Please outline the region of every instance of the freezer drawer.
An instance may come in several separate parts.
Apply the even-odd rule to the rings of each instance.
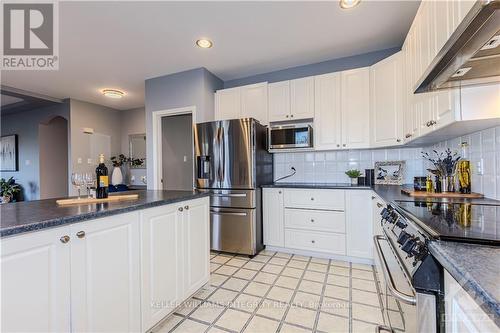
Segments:
[[[257,191],[260,191],[260,189],[256,190],[245,190],[223,189],[200,189],[200,191],[206,191],[210,192],[210,206],[216,207],[241,208],[255,208],[257,203]]]
[[[224,208],[211,207],[210,213],[211,235],[211,250],[235,253],[252,255],[256,253],[256,242],[257,226],[256,209],[246,209]]]

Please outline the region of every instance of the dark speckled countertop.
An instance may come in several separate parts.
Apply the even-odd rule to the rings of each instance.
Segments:
[[[208,196],[209,194],[196,191],[162,191],[141,190],[137,191],[129,191],[125,194],[131,194],[135,193],[139,194],[139,198],[135,200],[131,200],[97,204],[74,205],[60,206],[56,203],[56,199],[51,199],[13,203],[0,205],[0,237],[2,237],[68,224],[75,223],[97,218],[129,212],[137,210],[189,200],[201,197]]]
[[[468,293],[485,312],[490,315],[497,325],[500,327],[500,247],[481,246],[479,245],[454,242],[434,241],[429,243],[429,248],[431,253],[441,264]]]

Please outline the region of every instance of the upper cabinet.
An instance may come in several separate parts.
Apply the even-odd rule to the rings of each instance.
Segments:
[[[268,85],[268,95],[269,117],[270,122],[286,120],[290,120],[290,81],[283,81],[281,82],[272,83]]]
[[[269,122],[296,120],[309,119],[314,118],[314,77],[304,77],[306,78],[297,79],[289,81],[285,81],[269,84]]]
[[[340,149],[342,144],[342,120],[341,97],[341,74],[337,72],[318,76],[315,77],[315,106],[314,129],[314,144],[317,149],[321,150],[336,149]]]
[[[215,120],[221,120],[243,118],[251,117],[257,119],[260,123],[264,125],[268,123],[268,99],[267,95],[268,93],[267,82],[220,90],[215,93]]]

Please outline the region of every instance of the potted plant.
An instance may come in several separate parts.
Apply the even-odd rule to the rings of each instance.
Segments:
[[[16,184],[14,179],[15,178],[11,177],[7,180],[3,178],[0,179],[1,202],[6,203],[10,202],[15,194],[20,192],[20,189],[21,191],[20,185]]]
[[[129,159],[124,155],[119,153],[118,157],[114,156],[113,155],[110,159],[112,163],[114,168],[112,172],[111,183],[114,185],[118,185],[123,183],[123,174],[121,168],[124,163],[128,162]]]
[[[357,178],[361,176],[361,172],[358,170],[356,169],[352,169],[354,170],[349,170],[344,173],[351,179],[351,185],[357,185]]]

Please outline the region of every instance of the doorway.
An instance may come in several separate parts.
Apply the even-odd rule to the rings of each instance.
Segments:
[[[190,112],[186,114],[163,116],[161,119],[161,166],[162,188],[165,190],[192,190],[194,187],[194,166],[193,161],[194,157],[193,146],[193,116]]]
[[[56,198],[68,196],[68,181],[69,177],[68,172],[68,122],[64,117],[57,116],[45,124],[39,124],[39,157],[40,189],[40,199]]]

